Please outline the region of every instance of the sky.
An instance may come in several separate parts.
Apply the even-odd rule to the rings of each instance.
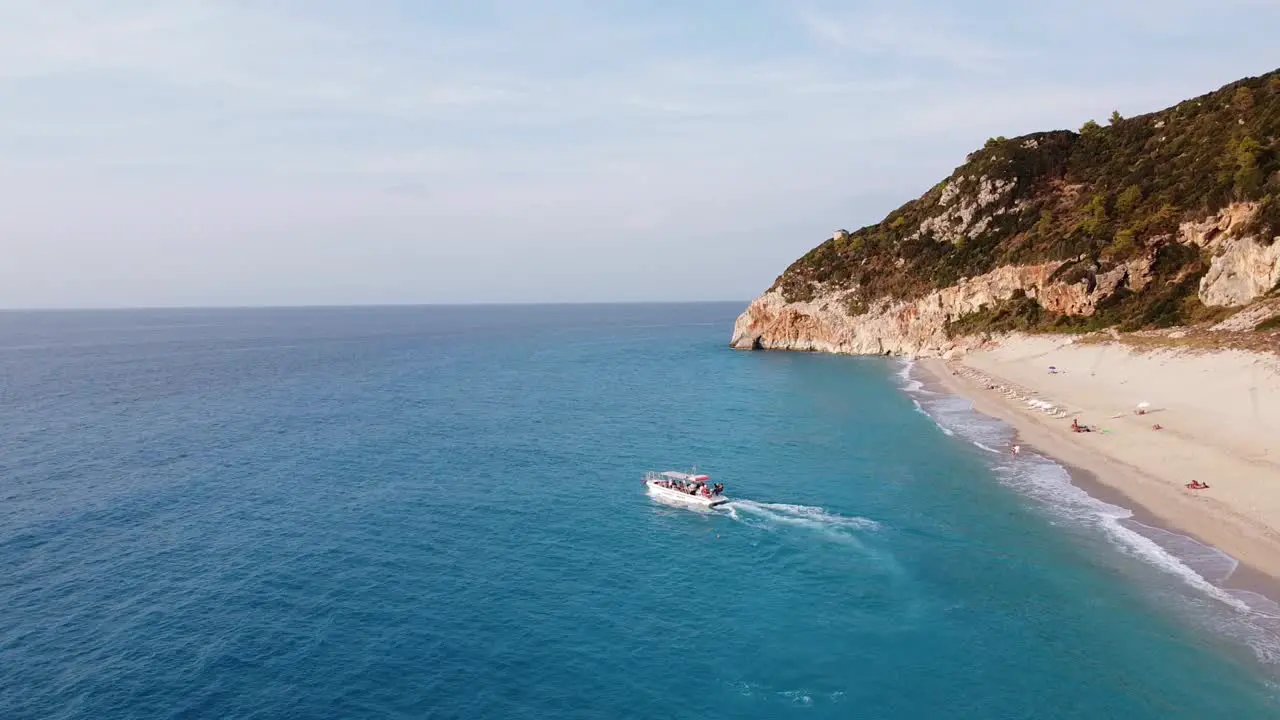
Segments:
[[[605,0],[0,0],[0,308],[216,306],[751,299],[791,262],[837,229],[870,225],[946,176],[988,137],[1080,126],[1087,119],[1152,111],[1277,66],[1280,0],[1088,0],[1061,1]]]

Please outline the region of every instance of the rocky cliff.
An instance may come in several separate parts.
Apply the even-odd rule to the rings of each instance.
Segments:
[[[875,224],[852,233],[842,230],[794,263],[737,319],[731,341],[734,347],[872,354],[938,355],[961,350],[1006,331],[1085,331],[1106,328],[1129,330],[1216,321],[1280,290],[1280,77],[1280,72],[1245,80],[1163,111],[1127,120],[1115,114],[1107,128],[1090,122],[1078,133],[1058,131],[1011,139],[993,138],[944,181]]]

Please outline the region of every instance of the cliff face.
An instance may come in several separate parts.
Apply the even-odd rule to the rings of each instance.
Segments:
[[[953,334],[948,327],[959,318],[975,315],[1017,296],[1030,299],[1051,314],[1069,317],[1094,316],[1100,303],[1112,301],[1122,293],[1142,293],[1152,280],[1156,256],[1150,253],[1069,283],[1054,278],[1071,262],[1053,262],[1030,265],[1007,265],[909,301],[882,298],[859,314],[849,313],[850,301],[857,302],[858,289],[818,288],[810,300],[789,302],[782,291],[775,286],[751,303],[735,322],[730,345],[739,349],[774,349],[855,354],[879,354],[939,356],[970,348],[988,339],[987,333]],[[1240,307],[1261,299],[1280,282],[1280,237],[1266,243],[1251,235],[1232,234],[1250,225],[1258,209],[1255,203],[1239,203],[1203,221],[1183,223],[1175,241],[1211,253],[1208,269],[1199,281],[1198,299],[1207,307]]]
[[[1063,263],[1007,266],[911,301],[881,300],[874,308],[855,316],[846,310],[850,291],[819,292],[813,300],[790,303],[778,289],[771,289],[751,303],[735,324],[731,344],[738,349],[777,349],[855,354],[942,355],[977,344],[986,338],[979,335],[950,336],[948,329],[949,322],[1020,294],[1056,311],[1081,315],[1093,314],[1099,299],[1111,297],[1118,288],[1136,278],[1137,284],[1146,271],[1143,263],[1099,279],[1092,292],[1086,283],[1067,284],[1050,280]]]
[[[851,233],[842,230],[796,262],[736,320],[731,342],[734,347],[868,354],[940,355],[963,350],[1005,331],[1131,330],[1221,320],[1229,308],[1242,308],[1280,290],[1280,73],[1244,81],[1165,111],[1127,120],[1115,116],[1107,128],[1090,123],[1078,134],[1063,131],[989,141],[949,178],[875,225]]]
[[[779,349],[856,354],[894,354],[921,355],[940,354],[970,344],[971,338],[951,339],[944,329],[949,318],[975,311],[984,304],[1004,299],[1016,289],[1037,288],[1057,266],[1007,267],[912,301],[884,301],[872,310],[857,316],[848,314],[841,292],[823,293],[808,302],[788,302],[779,290],[770,290],[752,303],[736,321],[731,344],[740,349]]]

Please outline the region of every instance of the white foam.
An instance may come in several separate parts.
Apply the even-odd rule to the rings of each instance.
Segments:
[[[834,528],[844,528],[858,530],[874,530],[880,527],[876,521],[867,518],[846,516],[830,512],[820,507],[779,503],[763,503],[747,500],[733,500],[728,507],[779,523],[811,527],[819,529]]]
[[[782,691],[778,694],[789,699],[796,704],[807,707],[813,705],[813,699],[807,692],[800,690],[795,691]]]
[[[1211,583],[1207,579],[1153,540],[1124,526],[1119,522],[1120,518],[1105,518],[1101,525],[1116,541],[1118,548],[1125,552],[1136,555],[1167,572],[1178,577],[1191,587],[1241,612],[1250,612],[1249,605],[1227,591]]]
[[[903,380],[903,388],[909,392],[919,392],[923,390],[923,383],[913,377],[915,364],[915,359],[905,359],[897,375]]]
[[[763,685],[739,680],[725,682],[729,687],[744,697],[756,697],[767,702],[779,699],[806,707],[812,706],[815,701],[815,694],[806,689],[794,690],[774,690]],[[846,694],[843,690],[828,693],[824,693],[817,696],[819,700],[826,700],[833,703],[842,702]]]
[[[1124,526],[1152,540],[1179,558],[1207,580],[1216,583],[1221,583],[1227,580],[1239,565],[1238,561],[1226,553],[1214,547],[1202,543],[1194,539],[1171,531],[1142,524],[1130,518],[1121,520]]]
[[[912,401],[915,411],[933,420],[933,418],[923,407],[919,400],[912,398]],[[935,426],[947,436],[954,436],[955,432],[935,420],[934,421]]]

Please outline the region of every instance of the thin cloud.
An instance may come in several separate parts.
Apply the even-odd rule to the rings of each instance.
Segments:
[[[987,69],[1007,59],[1007,55],[949,23],[944,16],[934,13],[925,15],[873,10],[853,15],[836,16],[807,11],[800,13],[799,22],[818,45],[857,55],[935,61],[945,66],[963,69]]]

